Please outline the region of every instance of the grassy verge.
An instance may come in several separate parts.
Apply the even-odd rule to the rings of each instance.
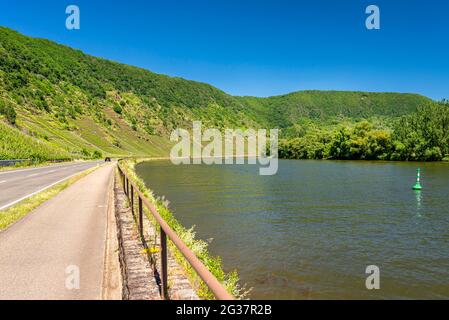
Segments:
[[[65,160],[57,162],[51,162],[47,161],[43,162],[27,161],[21,162],[11,166],[6,166],[0,167],[0,172],[11,171],[19,169],[37,168],[49,166],[55,166],[73,163],[79,163],[97,160],[100,160],[98,159],[76,159],[72,160]]]
[[[36,168],[53,165],[63,164],[73,162],[68,160],[67,161],[55,162],[42,162],[26,161],[14,164],[15,165],[0,167],[0,172],[6,171],[10,171],[25,168]]]
[[[149,200],[153,202],[162,218],[166,221],[182,240],[204,264],[215,277],[224,285],[228,292],[238,299],[245,299],[249,292],[245,287],[240,285],[237,271],[233,271],[226,273],[223,269],[220,257],[211,255],[208,250],[208,244],[205,240],[196,239],[196,235],[193,229],[186,229],[176,218],[173,213],[169,210],[167,202],[164,198],[156,198],[153,193],[137,175],[134,169],[135,165],[140,161],[127,160],[120,162],[121,166],[127,171],[128,175]],[[199,278],[194,270],[171,241],[169,241],[170,248],[178,263],[182,266],[200,298],[207,299],[214,299],[214,296],[205,283]],[[150,213],[146,212],[149,219],[154,221]]]
[[[99,167],[95,167],[85,171],[54,186],[31,197],[3,211],[0,211],[0,231],[5,229],[20,219],[39,206],[43,203],[52,198],[71,185],[85,176],[97,169]]]

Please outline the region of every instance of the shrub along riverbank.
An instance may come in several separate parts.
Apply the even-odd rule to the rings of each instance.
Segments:
[[[121,160],[120,163],[133,181],[144,194],[155,206],[161,216],[177,234],[181,239],[203,263],[214,276],[224,285],[228,292],[238,299],[244,299],[248,293],[239,283],[239,277],[236,270],[228,273],[223,270],[221,258],[217,256],[212,256],[208,250],[208,244],[205,240],[196,239],[196,235],[193,228],[189,229],[185,228],[177,219],[168,207],[168,201],[161,197],[155,197],[153,193],[138,176],[135,171],[135,165],[143,160]],[[199,297],[205,299],[214,299],[214,296],[205,283],[198,277],[196,273],[171,241],[168,241],[171,250],[177,261],[184,269],[189,279],[193,285]],[[145,209],[146,215],[154,224],[156,223],[149,212]]]
[[[332,125],[325,125],[313,122],[307,122],[301,125],[296,125],[283,133],[288,138],[280,140],[279,149],[279,157],[287,159],[324,159],[347,160],[385,160],[408,161],[440,161],[446,159],[449,154],[449,101],[443,101],[439,103],[430,103],[420,107],[414,113],[403,116],[396,120],[376,119],[363,120],[358,122],[342,122]]]

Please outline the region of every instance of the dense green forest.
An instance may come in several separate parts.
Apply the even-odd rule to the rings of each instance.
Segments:
[[[417,111],[399,118],[386,120],[372,119],[353,122],[348,121],[332,125],[323,126],[312,122],[296,125],[286,132],[287,138],[280,141],[280,157],[292,159],[328,159],[351,160],[391,160],[414,161],[438,161],[444,159],[449,153],[449,104],[444,101],[440,103],[431,103],[418,107]]]
[[[372,117],[381,116],[387,118],[398,117],[416,111],[417,107],[431,101],[429,98],[414,94],[382,93],[356,92],[322,91],[302,91],[285,95],[265,98],[245,97],[239,98],[248,108],[258,115],[259,122],[261,122],[272,127],[281,128],[287,128],[293,126],[304,119],[314,120],[318,123],[323,124],[330,124],[342,121],[346,118],[354,120],[367,119]]]
[[[425,97],[414,94],[323,91],[303,91],[280,96],[265,98],[231,96],[207,84],[162,75],[138,68],[90,56],[80,51],[46,40],[27,37],[7,28],[0,27],[0,119],[2,123],[0,134],[0,159],[21,157],[43,160],[56,158],[89,158],[107,155],[118,156],[168,156],[170,147],[168,136],[173,129],[179,127],[190,128],[193,120],[201,120],[205,127],[228,128],[281,128],[281,156],[287,158],[310,159],[380,159],[403,160],[440,160],[447,154],[447,102],[436,103]],[[12,148],[7,139],[16,136],[15,146],[27,145],[19,150]]]

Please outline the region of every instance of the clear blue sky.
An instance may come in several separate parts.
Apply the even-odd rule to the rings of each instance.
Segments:
[[[31,36],[46,38],[80,49],[90,54],[142,67],[156,72],[209,83],[231,94],[266,96],[307,89],[413,92],[426,95],[435,99],[449,98],[449,0],[374,0],[370,1],[352,0],[329,1],[319,0],[300,1],[228,0],[140,0],[118,1],[110,0],[34,1],[0,0],[0,24]],[[81,11],[81,31],[69,31],[65,29],[65,7],[70,4],[77,4]],[[365,27],[365,8],[370,4],[377,4],[381,10],[381,31],[368,31]]]

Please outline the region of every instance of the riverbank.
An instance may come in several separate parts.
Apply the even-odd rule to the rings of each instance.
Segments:
[[[169,201],[163,197],[155,197],[152,191],[135,172],[135,165],[145,160],[140,159],[135,161],[125,160],[120,162],[135,184],[142,190],[144,194],[155,206],[159,213],[162,217],[176,233],[181,239],[204,264],[213,275],[224,285],[228,292],[238,299],[242,299],[246,297],[247,293],[245,288],[240,285],[237,272],[233,271],[228,273],[223,270],[221,259],[220,257],[211,255],[208,250],[208,243],[202,240],[196,239],[196,233],[193,228],[189,229],[185,228],[176,218],[169,208]],[[173,253],[176,260],[186,272],[189,279],[194,286],[199,297],[203,299],[213,299],[213,295],[205,283],[198,277],[196,273],[173,244],[169,242],[170,249]],[[147,217],[150,221],[153,220],[147,211]]]
[[[117,228],[116,234],[118,239],[118,252],[120,264],[121,276],[123,283],[122,295],[124,300],[160,300],[164,298],[161,296],[162,288],[160,281],[161,270],[160,253],[159,249],[161,245],[158,229],[144,214],[142,221],[142,233],[139,232],[139,221],[135,213],[137,209],[131,210],[130,202],[123,189],[122,181],[118,171],[115,176],[114,187],[115,216]],[[167,279],[169,284],[168,291],[168,297],[172,300],[198,300],[198,297],[194,290],[192,285],[187,278],[184,271],[175,260],[170,249],[168,255],[168,272]],[[141,280],[146,278],[146,282]]]

